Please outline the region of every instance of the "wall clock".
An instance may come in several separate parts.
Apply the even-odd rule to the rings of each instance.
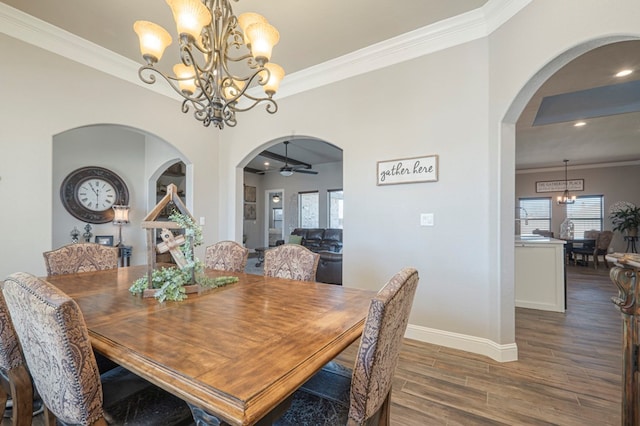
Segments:
[[[66,177],[61,185],[60,192],[62,203],[68,212],[76,218],[89,223],[99,224],[112,221],[115,213],[111,207],[115,204],[129,204],[129,194],[125,182],[115,173],[105,168],[93,166],[76,169]]]

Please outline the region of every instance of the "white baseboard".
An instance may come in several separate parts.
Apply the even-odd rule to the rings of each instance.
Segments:
[[[508,362],[517,360],[517,345],[514,343],[503,345],[498,344],[488,339],[423,327],[409,324],[404,337],[428,343],[443,346],[487,356],[499,362]]]

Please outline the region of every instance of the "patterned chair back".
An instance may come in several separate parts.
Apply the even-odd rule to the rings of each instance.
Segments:
[[[104,417],[102,406],[103,396],[99,373],[90,342],[83,316],[77,304],[65,294],[50,284],[32,275],[21,272],[12,274],[5,280],[3,292],[30,371],[42,399],[49,411],[65,424],[90,425]]]
[[[30,375],[27,370],[26,364],[4,297],[0,291],[0,368],[2,372],[0,380],[6,383],[0,387],[0,419],[4,416],[8,396],[6,392],[10,391],[13,402],[12,415],[12,425],[31,425],[33,402],[33,387]]]
[[[244,272],[246,266],[249,250],[241,245],[234,241],[221,241],[206,248],[204,265],[207,268],[226,271],[237,272]]]
[[[603,231],[599,233],[596,244],[596,248],[598,251],[598,253],[607,252],[612,240],[613,236],[613,232],[611,231]]]
[[[43,253],[48,276],[71,273],[114,269],[118,267],[118,248],[92,243],[78,243],[64,246],[58,249]]]
[[[357,424],[362,424],[376,414],[384,404],[389,404],[390,393],[395,370],[398,360],[400,348],[407,325],[411,308],[419,279],[417,270],[411,268],[405,268],[392,277],[388,282],[371,301],[355,363],[351,385],[349,419]],[[389,413],[388,408],[381,415],[388,418]],[[383,420],[380,424],[385,424]]]
[[[305,281],[315,281],[318,264],[320,256],[303,246],[295,244],[285,244],[265,251],[264,258],[264,276],[275,277]]]

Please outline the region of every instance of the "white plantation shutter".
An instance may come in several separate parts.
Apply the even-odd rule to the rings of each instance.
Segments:
[[[584,231],[592,230],[602,231],[603,227],[603,196],[599,196],[582,196],[577,198],[574,204],[570,204],[566,205],[567,217],[570,218],[574,225],[574,238],[584,238]]]
[[[532,234],[535,229],[551,231],[551,198],[519,198],[519,206],[525,209],[527,214],[519,208],[516,212],[516,217],[520,217],[520,234],[525,235]]]

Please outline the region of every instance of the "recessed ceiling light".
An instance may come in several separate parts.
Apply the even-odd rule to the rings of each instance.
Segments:
[[[582,121],[581,121],[574,123],[574,127],[581,127],[586,125],[586,122]]]
[[[629,75],[633,73],[633,70],[631,69],[625,69],[620,71],[616,74],[614,75],[617,77],[624,77]]]
[[[271,164],[268,162],[264,162],[264,166],[268,166]]]

